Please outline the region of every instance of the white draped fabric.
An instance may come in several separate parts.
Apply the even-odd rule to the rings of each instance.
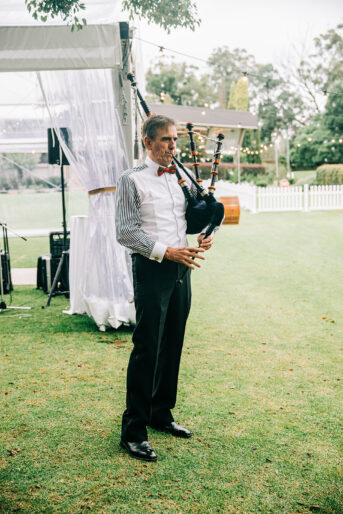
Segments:
[[[59,138],[69,161],[83,186],[89,191],[97,189],[115,186],[120,173],[128,167],[125,145],[118,109],[119,95],[118,72],[114,70],[69,70],[41,72],[39,78],[44,97],[49,110],[53,126],[57,131],[61,127],[68,127],[71,137],[71,149],[66,146],[61,136]],[[77,251],[82,258],[75,261],[83,264],[82,269],[77,269],[77,282],[71,276],[72,297],[70,313],[78,313],[82,310],[92,317],[99,327],[111,326],[117,328],[123,323],[134,323],[133,293],[128,254],[125,249],[115,241],[115,192],[103,192],[89,196],[89,214],[86,231],[86,237],[81,237],[79,243],[85,249],[75,248],[75,241],[71,242],[71,265],[75,260],[72,251]]]

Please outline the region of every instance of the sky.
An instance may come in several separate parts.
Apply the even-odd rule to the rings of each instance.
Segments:
[[[145,20],[135,20],[134,24],[138,27],[136,33],[140,38],[159,45],[206,60],[215,48],[227,46],[231,49],[244,48],[256,58],[257,62],[264,64],[271,62],[277,67],[286,63],[289,57],[296,51],[301,52],[304,47],[309,53],[314,37],[343,22],[343,0],[246,0],[242,1],[226,0],[195,0],[202,20],[200,27],[193,32],[188,29],[176,29],[169,35],[161,28],[153,24],[149,25]],[[92,19],[101,22],[127,20],[129,15],[120,11],[120,0],[85,0]],[[8,25],[35,23],[27,12],[23,0],[0,0],[0,23]],[[15,81],[0,76],[0,104],[18,100],[18,89],[25,91],[25,95],[29,94],[27,80],[17,75]],[[145,71],[160,59],[157,47],[141,42],[140,63]],[[166,56],[174,55],[175,59],[198,65],[202,72],[207,64],[165,51]],[[32,96],[36,89],[32,86]]]
[[[271,62],[276,66],[283,64],[293,55],[295,51],[299,52],[304,46],[307,51],[311,49],[314,37],[343,22],[343,0],[246,0],[242,1],[232,0],[196,0],[200,16],[202,20],[201,26],[194,32],[183,29],[174,30],[172,35],[167,35],[165,31],[154,25],[149,25],[143,20],[140,24],[140,37],[164,47],[205,59],[207,59],[213,49],[220,47],[227,46],[231,49],[238,48],[244,48],[256,58],[257,62],[264,64]],[[157,61],[158,49],[148,44],[141,42],[145,68]],[[199,62],[175,55],[175,60],[186,60],[191,63],[203,66]]]

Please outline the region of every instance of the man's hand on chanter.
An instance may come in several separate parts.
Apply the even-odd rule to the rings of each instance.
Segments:
[[[194,248],[190,247],[176,248],[168,247],[165,253],[164,258],[171,261],[180,263],[184,264],[190,268],[195,270],[194,266],[200,268],[200,264],[193,259],[200,259],[205,260],[205,257],[199,254],[205,251],[204,248]]]
[[[205,234],[200,234],[197,239],[199,246],[199,247],[204,249],[205,250],[209,250],[211,247],[213,243],[213,236],[211,235],[206,238],[205,239]]]

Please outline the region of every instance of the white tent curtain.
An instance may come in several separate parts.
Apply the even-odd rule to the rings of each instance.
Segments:
[[[57,131],[61,126],[69,129],[71,137],[71,149],[66,146],[63,139],[59,137],[68,159],[83,186],[89,191],[115,186],[120,173],[128,167],[124,139],[118,110],[119,98],[118,71],[112,70],[100,70],[89,70],[48,71],[39,73],[39,79],[44,97],[51,117],[52,125]],[[71,286],[78,289],[71,292],[71,297],[80,299],[71,303],[70,313],[78,313],[85,312],[92,317],[99,327],[111,326],[117,328],[123,323],[133,323],[135,316],[131,275],[128,255],[125,249],[115,241],[115,192],[110,191],[89,195],[89,214],[85,237],[80,239],[80,244],[85,246],[83,252],[76,248],[72,235],[71,251],[77,251],[79,255],[77,282],[71,278]]]

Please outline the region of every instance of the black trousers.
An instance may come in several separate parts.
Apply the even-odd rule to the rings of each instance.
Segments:
[[[171,412],[176,402],[178,375],[186,323],[190,308],[191,300],[190,271],[188,271],[180,284],[179,280],[185,271],[185,265],[179,264],[165,260],[160,263],[146,258],[139,254],[133,254],[132,263],[135,305],[136,309],[136,325],[133,335],[133,342],[134,346],[129,361],[127,373],[127,386],[126,409],[123,415],[122,426],[122,438],[127,441],[134,441],[139,442],[147,439],[147,433],[146,426],[150,424],[163,424],[174,420]]]

